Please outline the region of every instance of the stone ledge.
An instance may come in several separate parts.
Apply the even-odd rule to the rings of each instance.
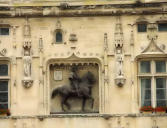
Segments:
[[[0,116],[0,119],[15,119],[13,120],[20,119],[27,119],[32,118],[41,120],[41,121],[45,119],[52,118],[102,118],[107,119],[112,118],[123,117],[127,118],[125,117],[134,118],[149,117],[166,117],[167,119],[167,115],[166,113],[160,114],[151,113],[149,114],[60,114],[44,115],[28,116]]]

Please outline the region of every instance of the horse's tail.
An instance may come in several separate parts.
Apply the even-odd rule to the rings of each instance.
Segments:
[[[57,88],[53,90],[52,93],[51,98],[53,99],[59,92],[59,88]]]

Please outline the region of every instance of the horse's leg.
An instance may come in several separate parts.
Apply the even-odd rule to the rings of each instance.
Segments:
[[[92,103],[91,107],[92,107],[93,110],[94,103],[94,99],[95,98],[91,97]]]
[[[82,112],[86,111],[85,110],[85,107],[86,99],[87,98],[83,97],[82,106]]]
[[[62,110],[65,111],[64,107],[65,101],[65,97],[62,97],[61,106]]]
[[[91,107],[93,110],[94,102],[94,98],[90,96],[88,98],[91,100],[92,104],[91,103]]]
[[[67,107],[69,111],[71,108],[70,104],[67,102],[69,97],[66,97],[64,101],[64,103]]]

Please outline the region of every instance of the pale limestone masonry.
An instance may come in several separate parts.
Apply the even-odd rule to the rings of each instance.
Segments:
[[[143,59],[155,59],[159,58],[166,59],[167,55],[167,32],[159,32],[157,28],[158,22],[167,22],[167,0],[142,0],[138,1],[132,0],[70,0],[66,1],[56,0],[0,0],[0,27],[9,26],[9,35],[0,35],[0,61],[8,64],[9,70],[9,108],[11,115],[9,116],[4,115],[0,116],[0,128],[94,128],[167,128],[167,114],[164,112],[159,113],[146,112],[140,113],[141,103],[141,99],[140,86],[138,74],[138,62]],[[51,99],[51,92],[57,85],[67,83],[69,72],[68,68],[73,64],[80,65],[82,69],[81,75],[89,69],[95,74],[97,81],[92,94],[95,100],[95,104],[92,112],[88,113],[62,113],[60,103],[60,97],[55,99]],[[148,27],[147,32],[139,33],[136,24],[146,22]],[[58,44],[55,38],[57,32],[62,32],[62,42]],[[79,101],[71,101],[76,109],[80,108]],[[53,66],[59,66],[56,76],[53,72],[57,69]],[[61,71],[61,65],[66,66]],[[61,112],[52,114],[52,112]]]

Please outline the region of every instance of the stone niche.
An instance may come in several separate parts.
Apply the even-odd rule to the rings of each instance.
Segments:
[[[74,60],[76,61],[61,61],[56,61],[49,65],[50,73],[50,92],[51,96],[54,89],[65,85],[70,86],[70,82],[69,77],[70,76],[72,67],[77,67],[77,73],[80,79],[83,75],[89,71],[90,72],[94,75],[96,81],[91,90],[91,96],[93,97],[94,101],[93,108],[91,107],[92,103],[91,99],[88,99],[86,100],[85,109],[86,110],[82,111],[82,101],[83,99],[76,96],[77,97],[70,97],[67,101],[70,105],[71,106],[70,110],[68,109],[66,105],[64,105],[65,111],[62,110],[61,104],[62,96],[58,94],[53,99],[51,98],[50,108],[51,112],[51,114],[58,113],[97,113],[99,109],[99,64],[93,61],[85,60],[87,61],[78,61]]]

